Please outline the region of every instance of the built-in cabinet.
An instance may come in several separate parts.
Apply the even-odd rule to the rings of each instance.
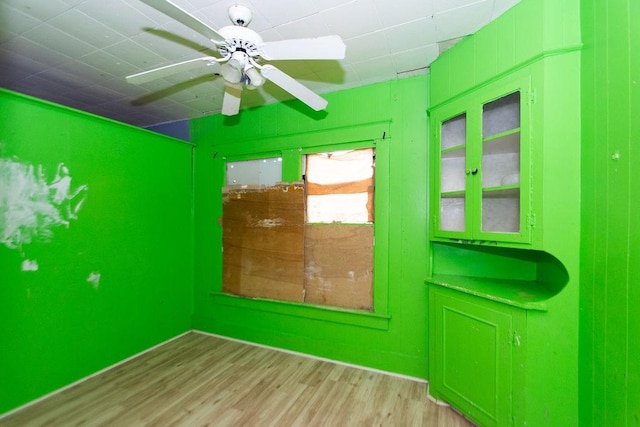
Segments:
[[[436,160],[432,166],[436,172],[434,178],[435,190],[432,201],[432,237],[448,240],[528,242],[530,237],[531,216],[529,210],[529,143],[530,89],[528,80],[524,79],[505,85],[488,88],[470,96],[440,107],[431,113],[434,147],[433,156]]]
[[[531,128],[534,98],[531,78],[525,72],[476,89],[430,110],[431,142],[431,257],[430,274],[426,281],[429,288],[430,394],[437,399],[447,402],[482,426],[525,425],[530,418],[524,391],[527,376],[541,367],[539,363],[528,364],[530,348],[545,346],[537,332],[549,326],[547,302],[560,292],[569,280],[566,269],[559,260],[539,247],[541,229],[535,227],[536,212],[540,210],[542,197],[534,183],[542,181],[534,162],[541,161],[540,141],[533,141]]]
[[[429,290],[432,302],[431,321],[436,327],[431,329],[431,341],[439,350],[431,360],[432,366],[431,390],[436,390],[438,398],[445,400],[483,426],[503,426],[517,424],[513,418],[522,411],[515,410],[521,404],[522,396],[512,392],[523,387],[523,376],[525,367],[526,337],[526,315],[524,309],[487,300],[480,297],[439,286],[434,286]]]
[[[432,247],[432,275],[425,280],[429,288],[429,335],[430,363],[429,392],[434,398],[449,403],[481,426],[526,425],[528,417],[525,408],[539,409],[527,406],[525,395],[527,374],[542,369],[538,375],[547,375],[546,367],[537,362],[530,364],[527,356],[531,349],[545,348],[548,337],[538,333],[530,334],[530,330],[539,332],[551,327],[548,315],[548,302],[565,287],[569,279],[567,271],[558,259],[544,251],[469,244],[433,242]]]

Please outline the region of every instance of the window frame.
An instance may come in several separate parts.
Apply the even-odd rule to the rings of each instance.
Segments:
[[[304,147],[225,155],[220,156],[222,184],[226,186],[226,174],[227,162],[275,157],[282,157],[282,182],[302,182],[302,157],[307,154],[370,148],[375,149],[374,206],[374,224],[366,224],[374,227],[373,280],[373,307],[371,311],[348,309],[336,307],[276,300],[256,299],[245,298],[221,292],[222,284],[222,274],[216,291],[210,292],[215,303],[239,308],[252,309],[353,325],[375,329],[388,330],[390,317],[388,308],[389,280],[389,199],[390,139],[384,132],[381,138],[313,144]]]

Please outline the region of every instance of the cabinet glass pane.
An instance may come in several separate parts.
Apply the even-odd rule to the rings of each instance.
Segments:
[[[442,123],[441,130],[441,149],[446,150],[457,146],[466,145],[466,114],[462,114]]]
[[[462,191],[465,189],[466,181],[466,176],[465,172],[466,164],[466,150],[463,146],[463,148],[447,152],[441,155],[441,192]]]
[[[440,182],[440,229],[446,231],[465,231],[465,201],[464,192],[466,188],[466,114],[462,114],[442,123],[441,127]]]
[[[506,131],[520,127],[520,92],[516,92],[488,103],[483,106],[483,138],[498,134]]]
[[[515,92],[506,96],[485,104],[482,111],[483,134],[482,151],[482,213],[481,228],[483,232],[507,232],[516,233],[520,231],[520,137],[520,92]]]
[[[520,188],[511,188],[509,189],[494,191],[483,191],[482,196],[482,232],[507,232],[516,233],[520,231]]]
[[[520,182],[520,132],[518,131],[510,134],[483,142],[482,151],[482,187],[485,188],[510,185],[518,185]]]
[[[440,204],[440,229],[446,231],[465,231],[465,198],[463,194],[458,196],[441,197]]]

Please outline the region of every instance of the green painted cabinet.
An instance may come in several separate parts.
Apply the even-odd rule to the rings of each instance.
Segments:
[[[525,364],[524,359],[526,338],[526,314],[524,309],[500,303],[433,284],[430,288],[431,317],[430,322],[430,337],[434,350],[430,361],[431,367],[430,393],[433,397],[446,401],[482,426],[501,426],[521,424],[515,417],[523,412],[518,408],[522,394],[513,392],[523,387]]]
[[[580,212],[585,210],[581,200],[580,176],[597,176],[580,155],[586,144],[581,129],[581,78],[586,43],[581,38],[579,1],[523,0],[490,24],[462,40],[432,63],[429,117],[429,216],[430,262],[427,280],[429,288],[429,370],[430,392],[483,425],[577,425],[579,369],[581,359],[580,316],[589,314],[579,306],[584,281],[580,269]],[[519,105],[519,123],[506,118],[487,124],[506,104]],[[617,138],[614,148],[596,143],[607,162],[626,138]],[[600,88],[603,79],[590,79]],[[518,333],[509,337],[509,328]],[[602,257],[590,257],[602,263]]]
[[[434,145],[432,170],[434,174],[435,189],[432,200],[432,237],[447,240],[463,240],[473,242],[528,242],[530,238],[529,183],[530,111],[529,102],[531,98],[529,79],[518,79],[480,89],[471,94],[435,108],[430,112]]]
[[[429,278],[429,388],[431,396],[450,404],[481,426],[540,425],[552,412],[562,417],[570,413],[548,398],[560,389],[547,370],[551,365],[572,375],[570,355],[552,349],[564,345],[559,336],[569,329],[566,312],[571,308],[560,302],[570,280],[566,267],[555,253],[551,232],[558,221],[558,209],[550,211],[557,186],[549,185],[549,172],[560,178],[557,150],[561,149],[556,127],[543,108],[552,105],[546,79],[532,66],[459,94],[430,108],[431,142],[431,261]]]
[[[429,391],[430,395],[449,404],[482,426],[531,425],[548,425],[551,412],[565,416],[561,408],[562,402],[571,397],[561,395],[556,372],[571,373],[564,364],[568,356],[555,348],[566,335],[568,329],[561,321],[563,315],[555,301],[569,283],[569,274],[560,260],[548,252],[530,249],[433,241],[431,245],[431,274],[426,280],[429,290]],[[547,397],[555,393],[559,404],[555,409],[556,401]]]

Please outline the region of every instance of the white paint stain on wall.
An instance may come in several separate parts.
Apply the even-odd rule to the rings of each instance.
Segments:
[[[91,284],[95,288],[93,289],[97,289],[100,285],[101,274],[98,272],[91,272],[87,278],[87,282]]]
[[[77,219],[77,214],[84,203],[86,198],[88,189],[87,185],[81,185],[73,191],[71,189],[71,183],[72,179],[69,174],[69,170],[63,163],[59,163],[55,177],[49,186],[51,201],[57,206],[61,214],[66,220]]]
[[[71,191],[71,179],[68,168],[61,162],[58,166],[56,175],[49,184],[45,178],[42,166],[35,167],[31,165],[21,163],[14,159],[0,158],[0,243],[11,249],[17,249],[22,251],[23,246],[36,241],[50,241],[53,236],[53,230],[60,225],[68,226],[70,220],[75,219],[86,198],[88,189],[86,185],[79,186],[75,191]]]
[[[26,259],[22,261],[21,267],[22,271],[37,271],[39,267],[37,261],[33,260]]]

